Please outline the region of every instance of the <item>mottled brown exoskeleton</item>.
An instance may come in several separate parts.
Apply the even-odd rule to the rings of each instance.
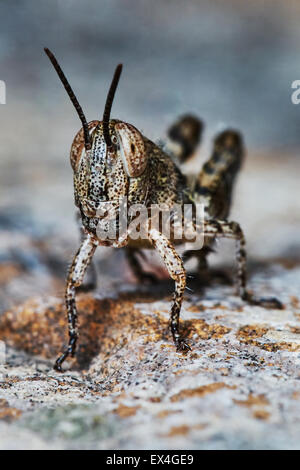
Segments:
[[[275,299],[257,299],[246,290],[246,259],[244,235],[238,223],[226,221],[230,210],[233,185],[243,159],[244,152],[242,139],[239,133],[233,130],[224,131],[216,137],[212,156],[204,165],[194,184],[190,185],[178,167],[191,156],[199,142],[202,129],[202,123],[193,116],[183,116],[169,129],[168,136],[172,148],[158,146],[143,135],[131,124],[110,118],[111,107],[122,69],[120,64],[116,69],[107,98],[102,121],[96,120],[88,123],[80,106],[65,76],[52,53],[45,49],[67,92],[82,122],[82,127],[75,137],[71,149],[70,158],[74,176],[75,203],[79,210],[83,229],[82,243],[74,258],[69,271],[66,286],[66,305],[69,329],[69,345],[55,363],[55,369],[61,371],[64,360],[69,356],[74,356],[78,337],[76,304],[75,299],[76,289],[82,285],[85,273],[99,244],[117,248],[126,247],[128,258],[134,271],[141,279],[144,275],[136,255],[141,248],[153,248],[157,250],[175,284],[175,289],[170,318],[170,326],[174,342],[178,351],[188,351],[190,347],[179,332],[179,318],[183,296],[186,286],[186,274],[182,259],[177,253],[174,246],[185,241],[166,237],[163,232],[149,225],[146,239],[132,240],[129,232],[119,233],[115,240],[99,239],[97,230],[103,221],[97,212],[102,203],[111,202],[117,210],[121,200],[125,197],[129,207],[134,204],[143,204],[147,207],[163,204],[171,210],[174,205],[202,203],[205,209],[204,246],[200,251],[191,250],[185,253],[186,258],[197,256],[200,266],[206,265],[206,256],[210,252],[213,241],[218,237],[234,238],[237,244],[238,290],[241,298],[255,304],[261,304],[267,307],[281,308],[281,304]]]

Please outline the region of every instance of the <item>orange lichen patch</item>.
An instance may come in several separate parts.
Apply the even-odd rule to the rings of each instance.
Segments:
[[[290,296],[290,300],[293,308],[299,308],[300,306],[299,298],[298,298],[295,296]]]
[[[266,342],[258,341],[257,339],[262,337],[268,332],[272,329],[258,325],[247,325],[240,328],[237,333],[237,338],[242,342],[251,345],[256,346],[264,350],[271,352],[275,352],[281,350],[288,350],[294,352],[300,350],[300,345],[295,343],[289,342]]]
[[[16,264],[10,263],[1,263],[0,266],[0,283],[1,285],[6,284],[21,274],[21,269]]]
[[[228,376],[229,374],[229,369],[225,367],[221,367],[223,368],[219,368],[218,370],[219,374],[220,372],[222,376]]]
[[[161,315],[142,314],[135,306],[137,299],[132,295],[120,295],[118,299],[98,299],[88,294],[79,294],[77,298],[77,302],[80,336],[78,352],[75,359],[81,367],[85,367],[90,363],[91,359],[100,353],[104,355],[103,359],[109,357],[111,351],[122,348],[131,342],[142,339],[143,345],[162,340],[167,341],[164,346],[174,349],[169,332],[168,319]],[[67,323],[64,303],[62,299],[50,298],[46,301],[42,299],[29,300],[22,305],[7,312],[0,319],[0,338],[8,344],[31,354],[39,355],[52,359],[58,355],[67,340]],[[201,339],[220,338],[231,330],[219,324],[208,324],[203,320],[190,320],[182,323],[182,332],[185,337],[190,338],[196,333]],[[143,360],[144,354],[143,346],[134,352],[138,361]],[[102,371],[105,375],[105,364]]]
[[[172,396],[170,399],[172,402],[176,402],[187,398],[196,397],[202,397],[210,393],[213,393],[220,389],[225,388],[233,389],[237,387],[233,386],[229,386],[223,382],[216,382],[210,384],[201,386],[193,389],[185,389],[178,393]]]
[[[263,348],[270,351],[279,350],[287,350],[291,352],[295,352],[300,351],[300,345],[295,343],[287,342],[279,342],[281,343],[277,343],[274,345],[278,348],[276,349],[269,349],[266,347],[270,345],[264,345],[265,347]]]
[[[203,429],[207,426],[203,424],[198,424],[196,425],[191,426],[185,425],[173,426],[167,434],[162,436],[163,437],[173,437],[187,435],[190,431],[195,430]]]
[[[172,427],[167,435],[168,437],[172,437],[180,435],[186,435],[190,431],[190,427],[186,425],[182,425],[180,426],[174,426]]]
[[[170,415],[175,414],[181,413],[183,411],[179,410],[163,410],[158,413],[157,413],[156,417],[160,419],[163,419]]]
[[[260,406],[264,406],[269,404],[269,402],[267,398],[266,398],[264,394],[256,395],[254,395],[250,393],[247,399],[245,400],[239,400],[233,399],[234,403],[238,404],[238,405],[250,407],[259,405]]]
[[[190,353],[190,359],[195,360],[199,358],[200,356],[200,355],[196,353],[192,353],[191,355]]]
[[[184,374],[187,376],[185,377],[192,376],[197,376],[199,372],[200,369],[198,368],[196,369],[179,369],[173,372],[175,376],[179,375]],[[206,371],[214,372],[215,369],[213,368],[210,369],[205,367],[201,367],[201,370]]]
[[[12,407],[9,406],[8,402],[4,399],[0,399],[0,420],[4,420],[10,422],[14,420],[19,418],[22,414],[22,411],[16,408]]]
[[[245,325],[239,329],[237,335],[240,340],[249,341],[258,338],[262,337],[263,335],[267,333],[268,329],[269,328],[263,327],[260,325]]]
[[[19,418],[22,414],[22,411],[16,408],[11,407],[7,407],[7,408],[0,409],[0,420],[2,420],[9,421],[9,422]]]
[[[294,391],[292,395],[292,399],[299,400],[300,398],[300,392],[296,391]]]
[[[289,328],[291,332],[296,334],[300,334],[300,327],[289,327]]]
[[[202,340],[215,339],[222,338],[223,336],[231,331],[231,329],[222,325],[218,324],[207,324],[204,320],[200,319],[189,320],[185,321],[182,330],[185,337],[190,338],[196,333]]]
[[[203,305],[192,305],[187,308],[187,311],[191,312],[196,313],[200,311],[204,311],[205,309]]]
[[[264,420],[268,419],[270,417],[270,413],[266,410],[262,409],[258,409],[253,412],[253,416],[257,419]]]
[[[162,399],[161,397],[151,397],[147,400],[150,401],[152,403],[160,403]]]
[[[230,360],[231,358],[236,356],[237,353],[235,352],[231,352],[226,355],[226,360]]]
[[[160,347],[160,349],[171,349],[172,347],[172,345],[170,344],[161,344]]]
[[[254,395],[250,393],[247,399],[245,400],[239,400],[233,399],[234,403],[238,404],[238,405],[247,407],[253,409],[252,413],[253,417],[257,419],[264,420],[268,419],[270,415],[269,411],[265,410],[264,406],[269,405],[269,401],[265,396],[264,394]]]
[[[192,372],[190,370],[184,369],[178,369],[175,371],[174,372],[175,375],[180,375],[184,373],[184,374]]]
[[[134,306],[134,302],[125,298],[120,300],[110,299],[98,300],[86,294],[80,294],[77,299],[78,314],[80,326],[80,339],[79,356],[93,356],[101,350],[109,354],[109,351],[117,346],[124,345],[128,342],[128,338],[142,337],[145,343],[161,339],[163,331],[167,329],[168,321],[158,317],[142,315]],[[66,340],[65,334],[67,324],[64,303],[55,299],[48,304],[39,299],[28,301],[21,306],[5,313],[0,320],[0,338],[9,344],[32,354],[36,354],[51,358],[58,354]]]
[[[114,413],[118,414],[121,418],[125,418],[130,417],[135,415],[140,406],[132,407],[127,406],[123,404],[120,404],[118,408],[114,410]]]

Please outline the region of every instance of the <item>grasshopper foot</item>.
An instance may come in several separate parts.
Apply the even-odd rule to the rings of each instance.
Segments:
[[[185,352],[191,351],[191,348],[188,343],[187,343],[185,339],[181,338],[180,338],[175,341],[176,351],[179,352]]]
[[[68,356],[69,355],[67,351],[60,356],[59,357],[55,362],[52,368],[58,372],[62,372],[62,364]]]
[[[76,348],[76,344],[78,336],[76,335],[75,335],[70,338],[68,347],[58,358],[55,362],[54,367],[53,365],[54,370],[58,371],[59,372],[63,372],[62,367],[63,362],[70,356],[73,357],[75,356]]]

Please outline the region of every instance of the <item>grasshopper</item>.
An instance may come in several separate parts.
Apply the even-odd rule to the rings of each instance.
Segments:
[[[170,328],[177,351],[187,352],[191,348],[179,332],[179,319],[186,283],[186,273],[182,259],[176,251],[175,246],[184,243],[185,239],[175,239],[172,232],[168,238],[159,227],[147,225],[146,237],[139,240],[133,239],[129,230],[121,233],[119,230],[114,240],[98,238],[98,227],[108,222],[97,212],[102,203],[112,202],[115,210],[119,209],[121,199],[126,197],[127,205],[142,204],[148,208],[152,205],[164,204],[171,212],[174,205],[192,204],[201,203],[204,207],[205,218],[204,231],[204,247],[200,250],[188,250],[185,254],[186,258],[197,256],[200,266],[206,265],[206,258],[216,238],[221,237],[235,239],[237,247],[236,257],[238,266],[237,277],[238,293],[243,300],[270,308],[282,308],[281,304],[276,298],[258,299],[246,289],[246,262],[245,239],[243,232],[238,223],[227,220],[230,209],[233,187],[244,156],[244,144],[239,132],[229,129],[218,135],[215,140],[212,156],[204,165],[194,184],[190,184],[180,169],[180,165],[192,155],[199,142],[203,124],[194,116],[183,116],[169,130],[168,135],[173,149],[155,144],[147,138],[133,125],[116,119],[110,119],[111,108],[122,69],[121,63],[116,68],[107,97],[102,120],[87,121],[80,105],[67,79],[53,54],[48,48],[44,50],[52,63],[74,106],[83,126],[76,135],[71,146],[70,159],[74,175],[75,204],[79,210],[83,232],[82,242],[69,269],[66,285],[65,296],[68,321],[69,339],[68,346],[55,362],[54,368],[62,372],[62,365],[66,358],[75,354],[78,337],[76,299],[76,290],[82,286],[85,273],[90,264],[96,249],[100,245],[111,246],[117,248],[126,247],[129,261],[135,273],[141,278],[143,274],[137,255],[142,248],[151,248],[157,250],[171,277],[176,283],[170,316]]]

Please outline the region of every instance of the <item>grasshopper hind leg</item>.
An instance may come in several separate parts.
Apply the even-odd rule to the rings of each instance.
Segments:
[[[201,140],[204,125],[203,125],[202,121],[192,114],[186,114],[179,117],[168,129],[167,134],[168,139],[166,144],[165,149],[171,156],[179,166],[183,164],[193,156],[195,151]]]
[[[237,285],[238,293],[242,300],[244,300],[252,305],[258,305],[265,308],[276,309],[283,309],[282,303],[277,299],[273,297],[267,298],[262,297],[262,298],[257,297],[252,293],[247,290],[246,286],[247,282],[246,275],[246,260],[245,239],[244,234],[238,223],[219,220],[211,220],[205,224],[205,236],[230,238],[236,240],[236,258],[238,267],[237,276]]]
[[[263,306],[261,307],[272,309],[284,309],[283,305],[277,298],[273,297],[257,297],[252,293],[247,290],[246,285],[246,260],[245,239],[244,235],[241,229],[238,224],[233,223],[235,228],[236,234],[236,257],[238,266],[237,281],[238,289],[240,297],[247,302],[252,305]]]

